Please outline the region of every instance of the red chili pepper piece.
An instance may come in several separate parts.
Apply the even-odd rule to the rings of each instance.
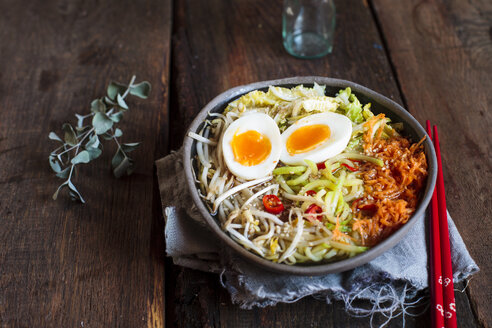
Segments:
[[[284,206],[281,201],[276,195],[270,194],[269,195],[265,195],[262,200],[266,211],[272,214],[277,214],[281,213],[284,209]]]
[[[317,194],[316,191],[312,190],[308,190],[306,193],[307,196],[313,196]]]
[[[359,203],[361,202],[363,198],[362,197],[357,199],[356,198],[353,202],[353,205],[358,208],[358,203]]]
[[[355,204],[355,207],[360,210],[370,212],[371,215],[375,214],[376,211],[377,213],[378,208],[376,204],[372,203],[360,204],[363,200],[363,198],[357,198],[359,199],[354,200],[353,204]]]
[[[312,204],[306,209],[305,213],[310,214],[316,219],[320,221],[322,221],[323,216],[321,215],[314,216],[314,214],[319,214],[323,212],[321,207],[315,204]]]
[[[317,163],[317,166],[318,170],[325,169],[326,167],[325,163],[323,162],[319,163]]]
[[[350,171],[355,172],[359,170],[355,168],[344,163],[342,163],[341,166],[343,166],[349,169]]]
[[[359,209],[366,211],[375,213],[377,210],[377,206],[374,204],[365,204],[361,206],[360,205]]]

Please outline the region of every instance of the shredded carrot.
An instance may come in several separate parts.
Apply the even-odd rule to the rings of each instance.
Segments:
[[[382,139],[383,124],[379,127],[378,131],[374,131],[377,122],[384,118],[383,113],[368,120],[364,138],[364,149],[366,153],[381,159],[384,163],[383,167],[378,166],[371,163],[365,163],[361,168],[366,195],[363,199],[352,203],[352,210],[356,215],[356,221],[351,228],[358,232],[364,245],[375,245],[401,226],[406,223],[415,210],[419,200],[420,192],[424,185],[427,175],[427,163],[422,144],[426,137],[415,144],[411,144],[409,140],[399,136]],[[364,210],[368,208],[372,209],[370,211]]]
[[[353,237],[348,235],[348,234],[343,233],[340,229],[341,225],[339,221],[339,216],[337,216],[336,219],[336,224],[334,229],[333,230],[332,240],[340,242],[347,244],[349,244],[348,242],[349,238],[350,240],[354,240],[354,238]]]

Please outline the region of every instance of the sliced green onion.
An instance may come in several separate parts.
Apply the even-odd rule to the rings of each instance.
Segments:
[[[316,163],[315,163],[312,161],[308,159],[305,159],[304,162],[307,163],[307,164],[311,170],[311,172],[315,175],[319,174],[318,173],[318,169]]]
[[[368,247],[358,246],[342,243],[334,241],[330,241],[330,244],[335,248],[337,248],[348,252],[361,253],[366,251],[370,248]]]
[[[356,179],[347,179],[344,184],[345,187],[352,186],[356,186],[361,185],[363,184],[363,180],[355,178]]]
[[[329,161],[326,161],[325,164],[326,168],[321,171],[324,177],[330,180],[334,183],[337,183],[338,179],[334,176],[332,172],[340,167],[340,163],[339,162],[335,163],[329,163]]]
[[[298,185],[307,180],[308,179],[312,169],[308,168],[307,169],[302,175],[295,179],[289,180],[286,181],[287,185],[292,186]]]
[[[280,167],[273,170],[273,174],[275,175],[292,174],[300,174],[306,171],[307,167],[305,166],[282,166],[284,167]]]
[[[335,189],[336,185],[332,182],[328,180],[322,179],[308,183],[301,189],[300,194],[304,194],[306,191],[310,190],[314,190],[317,188],[328,188],[332,190]]]
[[[350,227],[342,225],[340,225],[339,230],[343,232],[350,232],[353,230]],[[336,226],[335,224],[329,223],[325,223],[326,228],[330,230],[334,230]]]
[[[347,153],[347,155],[345,158],[353,159],[358,160],[367,161],[382,167],[384,164],[384,163],[381,159],[374,157],[369,156],[361,154],[351,153]]]
[[[276,177],[276,180],[279,184],[281,188],[285,191],[290,194],[295,194],[295,193],[287,184],[284,178],[280,175]]]

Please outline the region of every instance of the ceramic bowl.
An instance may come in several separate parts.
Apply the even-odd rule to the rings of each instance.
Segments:
[[[432,196],[437,174],[437,166],[434,148],[428,137],[424,142],[424,147],[428,162],[428,179],[420,203],[415,212],[408,222],[386,239],[367,251],[351,258],[329,263],[317,263],[293,265],[275,263],[260,257],[246,249],[235,241],[225,232],[221,229],[218,219],[210,214],[203,200],[199,197],[198,190],[199,186],[195,182],[192,171],[194,168],[191,159],[196,156],[196,143],[193,138],[185,137],[184,144],[184,167],[188,186],[193,199],[209,228],[223,243],[225,247],[229,247],[247,260],[267,270],[289,274],[304,275],[319,275],[340,272],[352,269],[368,262],[395,246],[407,233],[419,219],[423,219],[425,210]],[[312,87],[315,82],[321,85],[326,85],[326,95],[333,96],[341,89],[350,87],[362,104],[371,103],[371,109],[375,114],[382,113],[391,118],[393,122],[404,122],[404,135],[415,141],[420,140],[426,133],[417,120],[398,104],[382,95],[365,87],[349,81],[324,77],[307,76],[309,77],[295,77],[276,80],[264,81],[236,87],[228,90],[217,96],[202,109],[191,124],[188,131],[198,133],[209,113],[222,112],[230,102],[251,91],[259,89],[265,91],[271,86],[278,86],[290,88],[302,84],[307,87]]]

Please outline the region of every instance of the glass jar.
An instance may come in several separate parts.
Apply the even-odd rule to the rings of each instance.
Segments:
[[[333,46],[333,39],[335,27],[335,6],[333,0],[284,0],[283,13],[283,28],[282,32],[283,40],[283,44],[288,53],[299,58],[318,58],[331,53]]]

